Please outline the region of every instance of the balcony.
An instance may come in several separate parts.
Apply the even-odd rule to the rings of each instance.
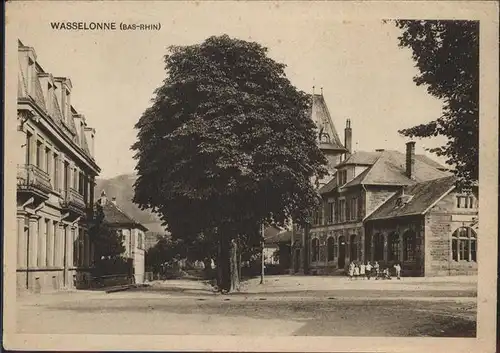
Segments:
[[[79,194],[76,190],[71,188],[62,192],[63,199],[61,202],[61,206],[62,210],[75,214],[78,216],[84,216],[87,210],[85,202],[83,196]]]
[[[17,170],[17,192],[27,194],[29,197],[34,196],[38,198],[43,200],[47,200],[52,189],[50,178],[49,174],[34,165],[18,165]]]

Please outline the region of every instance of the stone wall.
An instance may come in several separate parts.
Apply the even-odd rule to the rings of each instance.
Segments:
[[[365,241],[371,243],[364,246],[370,248],[370,255],[368,260],[373,261],[378,260],[382,266],[392,267],[396,261],[401,264],[403,276],[424,276],[425,257],[424,254],[425,239],[424,226],[424,216],[413,216],[371,221],[366,223],[366,232]],[[415,260],[404,260],[404,234],[408,231],[415,232]],[[394,233],[399,234],[400,251],[398,260],[391,260],[388,255],[389,251],[389,236]],[[379,234],[383,237],[383,260],[379,260],[376,255],[375,242],[375,236]]]
[[[365,207],[364,214],[367,215],[373,212],[398,191],[400,188],[396,186],[393,187],[389,186],[382,187],[374,186],[368,186],[367,189],[365,201]]]
[[[433,207],[427,214],[425,218],[425,233],[426,237],[425,246],[426,251],[425,256],[426,258],[425,271],[426,276],[470,275],[477,274],[477,262],[461,260],[462,261],[454,261],[452,257],[452,235],[455,230],[461,227],[469,227],[474,224],[473,218],[477,217],[477,207],[466,209],[461,209],[456,207],[456,193],[450,193]]]

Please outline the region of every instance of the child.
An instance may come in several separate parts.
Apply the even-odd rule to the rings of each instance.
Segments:
[[[401,278],[401,267],[399,263],[396,263],[394,266],[396,273],[397,279],[400,280]]]
[[[383,279],[391,279],[389,271],[389,268],[384,268],[383,273],[382,271]]]
[[[380,267],[378,261],[375,261],[374,268],[376,279],[380,278],[379,277],[379,275]]]
[[[366,277],[366,267],[364,263],[362,263],[359,265],[360,273],[360,278],[361,276],[364,280]]]
[[[360,269],[358,265],[356,264],[354,268],[354,277],[357,279],[359,277],[360,273]]]
[[[349,279],[352,280],[354,273],[354,264],[352,261],[349,265]]]
[[[370,262],[368,261],[366,265],[366,271],[367,279],[369,280],[371,276],[372,272],[372,266]]]

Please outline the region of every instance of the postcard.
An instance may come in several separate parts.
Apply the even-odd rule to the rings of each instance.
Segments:
[[[417,351],[492,352],[496,341],[496,277],[498,161],[498,3],[483,1],[358,1],[11,1],[6,4],[6,58],[4,152],[4,348],[16,350],[267,351],[321,352],[352,351],[403,352]]]

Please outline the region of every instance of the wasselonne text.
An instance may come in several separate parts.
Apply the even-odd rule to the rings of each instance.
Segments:
[[[154,24],[133,23],[129,23],[105,22],[69,22],[51,22],[51,28],[55,30],[61,30],[84,31],[111,31],[120,30],[124,31],[133,30],[133,31],[137,30],[141,31],[154,30],[158,31],[162,28],[160,23]]]

